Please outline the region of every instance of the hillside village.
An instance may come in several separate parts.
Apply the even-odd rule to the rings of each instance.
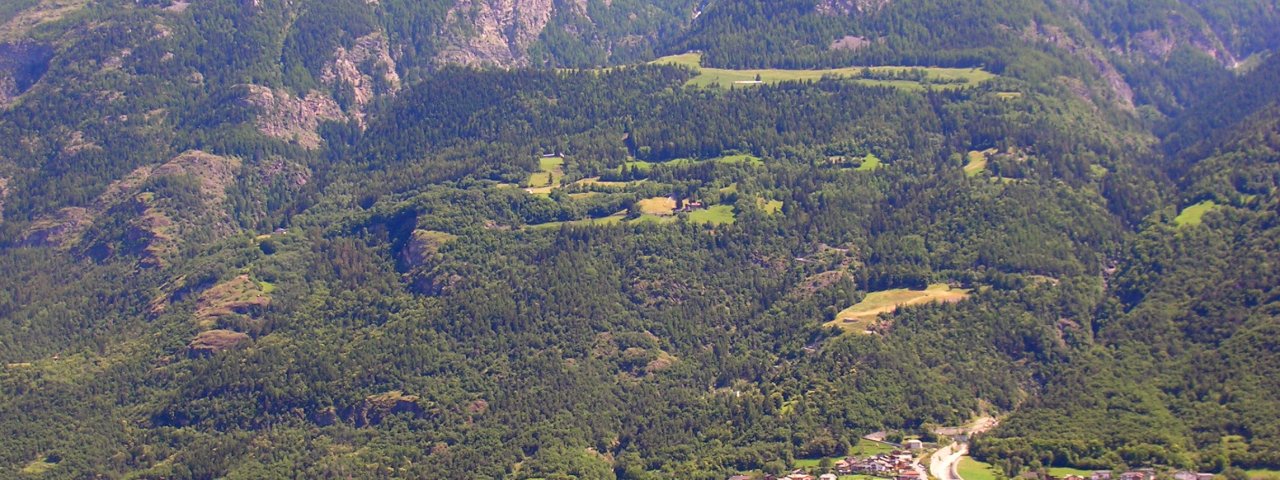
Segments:
[[[871,476],[896,480],[926,480],[925,468],[917,461],[916,452],[922,451],[922,443],[918,440],[911,440],[906,444],[907,449],[895,449],[889,452],[860,457],[851,456],[835,461],[827,472],[818,472],[802,469],[795,469],[789,474],[781,476],[768,474],[756,477],[741,474],[729,477],[729,480],[836,480],[842,476],[855,475]]]
[[[924,449],[920,440],[908,440],[903,446],[890,452],[860,457],[850,456],[834,462],[830,468],[798,468],[785,475],[764,474],[755,476],[744,474],[730,476],[727,480],[837,480],[854,476],[865,476],[896,480],[939,480],[926,474],[926,470],[917,460],[916,454]],[[1212,480],[1216,474],[1186,471],[1159,471],[1153,468],[1141,468],[1118,473],[1110,470],[1091,471],[1088,475],[1072,474],[1059,476],[1041,472],[1027,472],[1017,477],[1022,480]],[[965,480],[953,472],[954,479]]]

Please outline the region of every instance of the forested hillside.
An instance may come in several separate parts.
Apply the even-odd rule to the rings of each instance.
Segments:
[[[0,421],[1,478],[717,478],[784,473],[863,451],[863,435],[878,431],[945,442],[937,431],[982,416],[999,417],[1001,426],[973,439],[973,454],[1009,477],[1050,467],[1190,469],[1235,477],[1280,469],[1277,231],[1280,131],[1278,8],[1274,1],[1180,2],[826,0],[604,1],[204,0],[191,2],[23,0],[0,5]]]
[[[1098,345],[1079,366],[1067,368],[1059,379],[1050,383],[1042,399],[1024,406],[994,438],[983,444],[985,453],[1014,465],[1095,466],[1100,468],[1156,462],[1190,467],[1200,462],[1217,468],[1271,466],[1276,462],[1278,434],[1273,419],[1280,415],[1276,378],[1276,279],[1273,267],[1277,234],[1275,192],[1278,178],[1277,108],[1280,104],[1273,86],[1280,62],[1269,61],[1223,92],[1205,97],[1203,106],[1169,135],[1171,156],[1179,161],[1181,195],[1177,202],[1154,214],[1131,242],[1112,280],[1114,297],[1099,314]],[[1188,147],[1178,147],[1194,136],[1201,140]]]

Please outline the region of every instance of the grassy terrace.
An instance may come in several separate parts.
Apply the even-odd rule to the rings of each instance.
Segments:
[[[862,84],[874,86],[888,86],[909,90],[923,90],[926,84],[910,80],[883,80],[858,78],[864,66],[829,69],[807,69],[795,70],[773,69],[729,69],[701,67],[701,53],[693,52],[659,58],[652,63],[680,65],[698,69],[699,74],[688,83],[700,87],[717,86],[726,88],[732,85],[749,85],[790,81],[807,81],[818,80],[825,76],[831,76],[848,78]],[[991,73],[979,68],[910,67],[906,66],[877,66],[868,68],[877,74],[890,73],[918,69],[926,71],[929,80],[948,83],[933,84],[932,88],[951,89],[971,86],[995,77]]]

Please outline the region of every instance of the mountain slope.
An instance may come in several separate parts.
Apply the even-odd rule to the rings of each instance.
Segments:
[[[1278,468],[1274,394],[1276,146],[1275,56],[1241,76],[1233,61],[1275,48],[1273,3],[1136,2],[898,1],[551,1],[264,0],[41,2],[4,4],[0,69],[0,349],[0,478],[114,478],[721,478],[738,472],[775,473],[857,451],[861,436],[878,429],[923,436],[981,414],[1009,415],[974,450],[1014,474],[1038,464],[1083,467]],[[701,86],[695,69],[649,59],[699,48],[708,66],[985,66],[993,78],[970,84],[936,84],[924,69],[880,68],[846,78]],[[907,306],[867,304],[927,288],[954,301]],[[845,323],[841,312],[878,310],[882,316]]]

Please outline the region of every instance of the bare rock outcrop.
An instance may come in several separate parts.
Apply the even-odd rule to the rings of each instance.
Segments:
[[[351,421],[355,426],[360,427],[379,424],[389,415],[401,413],[410,413],[415,416],[423,416],[426,412],[419,403],[419,397],[415,395],[406,395],[398,390],[369,396],[359,403],[347,409],[345,417]]]
[[[79,239],[80,235],[91,225],[96,215],[88,209],[80,207],[67,207],[60,210],[50,217],[40,219],[31,224],[27,229],[20,244],[24,246],[53,247],[64,247]]]
[[[241,162],[238,158],[219,156],[196,150],[192,150],[183,153],[154,169],[150,174],[155,177],[187,175],[198,180],[203,200],[205,204],[220,203],[225,200],[227,188],[233,184],[241,167]]]
[[[821,0],[816,7],[816,11],[821,14],[828,15],[863,15],[875,13],[891,3],[891,0]]]
[[[428,230],[417,229],[412,232],[401,253],[401,259],[409,269],[432,266],[438,258],[439,252],[442,247],[455,239],[455,235],[443,232]]]
[[[1207,24],[1189,19],[1178,13],[1174,13],[1169,16],[1168,24],[1162,29],[1153,29],[1140,32],[1132,37],[1126,45],[1117,45],[1118,49],[1125,53],[1134,54],[1158,61],[1167,60],[1174,50],[1182,46],[1187,46],[1211,57],[1227,68],[1236,65],[1237,59],[1219,35]]]
[[[847,35],[843,37],[835,40],[829,45],[829,50],[844,50],[855,51],[863,48],[873,43],[873,41],[861,36]]]
[[[241,86],[245,91],[242,100],[259,111],[255,121],[256,126],[262,133],[275,138],[294,142],[306,148],[318,148],[322,140],[317,131],[319,124],[327,120],[340,120],[345,118],[343,111],[333,99],[317,92],[310,92],[305,97],[299,98],[283,90],[275,90],[257,85],[246,84]]]
[[[554,7],[552,0],[459,0],[448,12],[441,35],[450,40],[450,44],[441,50],[437,57],[437,63],[456,63],[472,65],[521,66],[527,64],[526,48],[539,36],[553,15]]]
[[[236,228],[222,205],[226,197],[226,189],[235,182],[241,167],[240,159],[214,155],[199,151],[188,151],[158,166],[144,166],[113,182],[90,204],[83,207],[68,207],[51,216],[39,219],[28,228],[23,237],[22,245],[68,248],[85,240],[84,234],[99,216],[117,207],[136,214],[129,222],[125,235],[127,243],[140,246],[134,253],[139,255],[143,267],[163,266],[167,258],[177,253],[181,240],[194,231],[211,229],[215,233],[229,233]],[[164,199],[151,192],[142,191],[148,180],[160,177],[188,177],[196,180],[200,186],[201,202],[161,208]],[[110,250],[98,250],[96,255],[110,255]],[[82,139],[68,144],[85,144]],[[183,214],[175,217],[174,212]]]
[[[139,265],[145,268],[153,268],[167,266],[167,259],[178,253],[179,247],[179,240],[174,234],[174,222],[166,214],[147,204],[140,215],[131,221],[125,237],[130,244],[143,245],[142,250],[137,252],[140,256]],[[138,200],[145,205],[147,201],[145,195]]]
[[[197,325],[206,328],[213,327],[224,317],[235,315],[252,315],[256,309],[264,308],[270,304],[269,292],[247,275],[240,275],[232,279],[215,285],[202,293],[198,299],[197,306],[194,316]]]
[[[390,53],[387,39],[382,33],[376,32],[357,39],[350,50],[339,46],[335,52],[333,61],[325,65],[322,72],[321,81],[332,86],[348,87],[353,90],[355,105],[351,106],[354,110],[361,110],[378,95],[393,94],[401,88],[401,79],[396,71],[396,64]]]
[[[200,358],[212,356],[217,353],[242,347],[249,342],[250,337],[246,334],[229,330],[210,330],[199,333],[188,345],[186,354],[191,358]]]
[[[462,282],[463,278],[448,265],[442,262],[443,258],[439,251],[448,243],[456,239],[455,235],[444,232],[415,229],[399,252],[400,268],[408,282],[413,286],[414,291],[426,295],[441,295],[449,292]]]
[[[4,211],[5,203],[9,193],[8,186],[10,178],[6,177],[0,177],[0,223],[3,223],[4,219]]]
[[[1114,100],[1120,107],[1131,110],[1134,108],[1134,92],[1123,76],[1098,48],[1088,46],[1079,42],[1063,29],[1055,25],[1041,24],[1033,21],[1022,30],[1022,36],[1025,40],[1045,42],[1086,60],[1092,64],[1106,84]],[[1077,96],[1081,96],[1084,100],[1089,101],[1088,95],[1077,92]]]

